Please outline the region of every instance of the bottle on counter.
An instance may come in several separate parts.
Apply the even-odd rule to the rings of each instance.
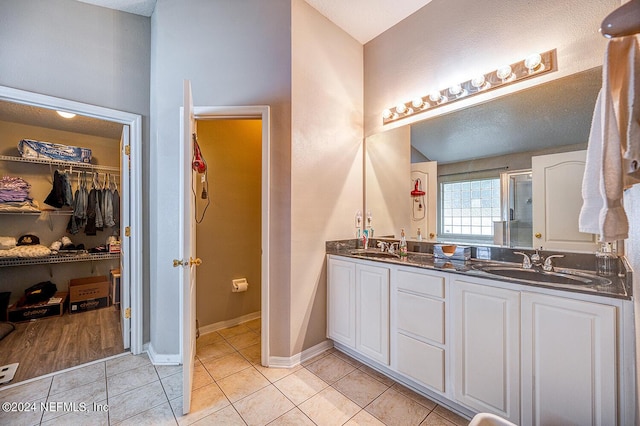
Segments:
[[[408,251],[406,238],[404,228],[401,229],[401,234],[399,246],[399,254],[401,258],[406,258],[408,255]]]
[[[417,228],[417,241],[422,241],[422,237],[421,230],[420,228]]]

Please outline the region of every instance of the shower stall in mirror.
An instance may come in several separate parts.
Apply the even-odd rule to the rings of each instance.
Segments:
[[[532,190],[532,177],[531,170],[516,171],[501,173],[501,221],[494,222],[494,243],[498,245],[510,247],[532,247],[533,231]]]

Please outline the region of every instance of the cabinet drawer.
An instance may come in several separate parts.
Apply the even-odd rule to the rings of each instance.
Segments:
[[[444,301],[432,299],[400,291],[397,294],[397,327],[403,330],[423,338],[428,339],[444,345],[444,321],[445,305]]]
[[[399,333],[397,335],[397,367],[399,372],[421,383],[441,392],[445,392],[444,377],[444,350],[419,341]]]
[[[399,270],[397,274],[397,285],[398,289],[405,290],[415,293],[422,294],[435,297],[444,298],[444,277],[411,272],[407,271]]]

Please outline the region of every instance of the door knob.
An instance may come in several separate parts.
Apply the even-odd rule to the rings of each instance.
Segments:
[[[194,259],[191,257],[190,256],[189,262],[189,266],[194,266],[192,265],[199,266],[202,264],[202,260],[200,258],[196,258]]]
[[[174,268],[180,266],[184,266],[184,261],[180,259],[173,259],[173,266]]]
[[[539,238],[537,239],[541,238],[541,233],[535,233],[535,238]]]

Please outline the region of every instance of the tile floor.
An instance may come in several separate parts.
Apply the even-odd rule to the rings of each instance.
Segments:
[[[22,412],[0,410],[0,424],[23,425],[185,425],[189,424],[204,425],[409,425],[467,426],[467,420],[404,387],[344,354],[331,349],[292,369],[267,368],[260,366],[260,319],[201,336],[198,341],[191,410],[187,416],[182,415],[181,366],[153,366],[146,355],[125,355],[0,391],[0,402],[21,402]]]

